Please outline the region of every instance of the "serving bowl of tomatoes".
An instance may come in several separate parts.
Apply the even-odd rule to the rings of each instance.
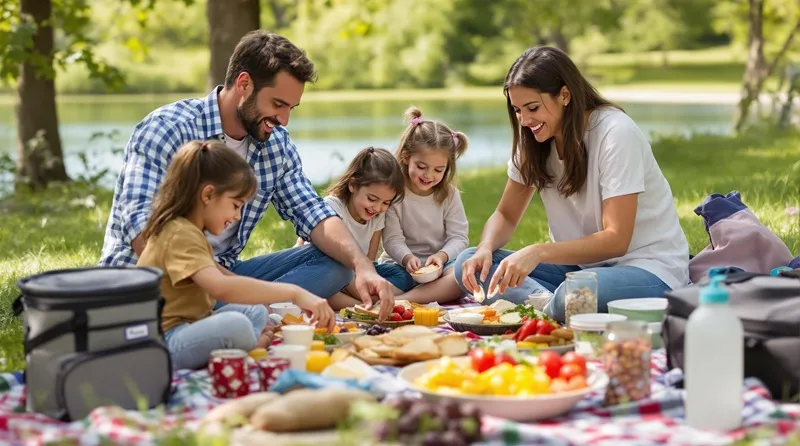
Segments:
[[[432,401],[449,398],[478,405],[484,414],[524,422],[548,419],[562,415],[572,409],[579,401],[592,392],[604,389],[608,382],[607,374],[592,364],[587,364],[584,357],[574,352],[569,352],[562,355],[554,351],[540,351],[538,355],[522,356],[516,351],[496,350],[485,347],[471,349],[467,356],[446,357],[410,365],[402,369],[398,376],[413,389],[419,391],[423,397]]]

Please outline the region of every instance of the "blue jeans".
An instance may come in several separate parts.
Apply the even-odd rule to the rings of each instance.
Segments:
[[[208,363],[211,351],[218,349],[241,349],[250,352],[255,346],[258,338],[266,325],[267,311],[263,305],[248,305],[229,304],[214,310],[212,315],[193,323],[185,323],[172,328],[165,333],[165,342],[171,357],[173,370],[184,369],[195,369],[203,367]]]
[[[376,264],[375,267],[378,274],[404,293],[409,291],[420,284],[416,282],[402,265],[394,263],[384,263],[380,264]],[[449,261],[444,265],[443,272],[454,265],[455,261]]]
[[[503,298],[517,304],[525,302],[531,293],[546,291],[555,294],[543,311],[563,324],[565,315],[564,299],[565,295],[564,281],[568,272],[588,271],[597,273],[598,289],[598,311],[606,314],[608,302],[619,299],[651,297],[661,297],[671,288],[655,275],[641,268],[622,265],[581,269],[575,265],[559,265],[542,263],[538,265],[519,287],[507,289],[504,295],[498,294],[495,299]],[[477,248],[469,248],[461,253],[455,261],[455,278],[460,287],[466,292],[462,279],[462,266],[475,252]],[[500,262],[515,252],[507,250],[498,250],[493,253],[491,269],[484,284],[484,291],[488,293],[488,285]]]
[[[294,284],[316,295],[327,299],[347,286],[354,278],[353,271],[325,254],[312,244],[306,244],[299,247],[290,248],[277,252],[263,255],[243,261],[238,261],[231,270],[236,274],[255,278],[267,281]]]

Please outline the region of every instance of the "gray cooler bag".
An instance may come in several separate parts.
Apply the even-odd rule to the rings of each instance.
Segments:
[[[15,315],[23,314],[26,392],[26,409],[64,421],[83,419],[97,406],[116,405],[126,409],[152,408],[167,401],[171,390],[171,364],[161,328],[162,301],[160,294],[161,271],[153,268],[96,267],[51,271],[21,279],[18,283],[22,295],[13,304]]]

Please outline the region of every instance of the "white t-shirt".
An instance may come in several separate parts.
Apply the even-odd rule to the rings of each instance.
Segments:
[[[213,249],[215,256],[225,251],[233,245],[238,235],[239,221],[230,224],[218,237],[206,231],[207,238]],[[236,140],[226,135],[223,139],[227,147],[233,150],[245,159],[250,143],[248,136],[241,140]]]
[[[361,223],[355,220],[349,212],[345,203],[337,197],[331,195],[324,197],[324,201],[341,217],[346,227],[350,230],[358,245],[366,255],[369,251],[369,246],[374,233],[381,230],[385,227],[385,213],[381,213],[375,216],[365,223]]]
[[[551,241],[558,242],[582,238],[602,230],[602,200],[618,196],[638,193],[638,203],[633,236],[627,253],[623,256],[588,265],[579,265],[583,268],[607,265],[627,265],[639,267],[654,274],[673,289],[686,285],[689,281],[688,274],[689,249],[687,240],[681,227],[670,187],[657,164],[646,136],[628,115],[616,108],[604,107],[591,113],[584,139],[588,156],[588,174],[584,188],[578,193],[567,198],[559,194],[557,185],[563,175],[563,166],[553,141],[547,167],[554,177],[553,182],[540,192],[547,215]],[[519,171],[509,159],[508,176],[511,180],[525,184]]]

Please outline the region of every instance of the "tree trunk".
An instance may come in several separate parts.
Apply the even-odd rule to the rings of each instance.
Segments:
[[[749,26],[748,42],[749,46],[745,72],[743,78],[743,82],[740,100],[738,104],[738,114],[735,126],[736,132],[741,131],[748,117],[750,108],[753,102],[758,99],[760,79],[762,78],[765,67],[763,48],[764,43],[763,30],[763,9],[764,5],[763,0],[749,0],[748,22]]]
[[[289,25],[288,21],[287,12],[287,7],[281,5],[279,0],[270,0],[269,5],[272,11],[275,22],[275,26],[276,30],[285,28]]]
[[[569,41],[562,31],[561,26],[557,26],[551,33],[551,38],[554,44],[560,49],[566,53],[569,51]]]
[[[29,60],[21,65],[18,79],[16,107],[18,155],[17,184],[29,184],[34,190],[46,187],[49,182],[65,181],[69,179],[64,166],[56,106],[54,78],[39,72]],[[53,66],[54,33],[50,23],[52,8],[51,0],[22,0],[20,6],[21,14],[30,14],[38,27],[33,39],[33,54],[43,57],[44,66]]]
[[[238,42],[247,33],[260,27],[260,10],[259,0],[208,0],[206,11],[209,29],[210,64],[209,81],[209,89],[224,83],[229,60]]]

